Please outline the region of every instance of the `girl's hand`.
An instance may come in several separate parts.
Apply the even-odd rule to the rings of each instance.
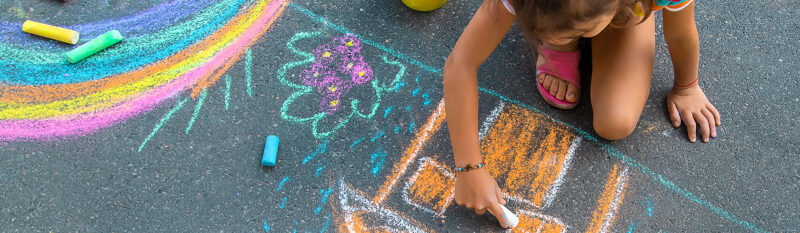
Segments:
[[[716,126],[721,125],[720,115],[717,109],[711,104],[699,85],[696,84],[686,88],[673,88],[669,93],[667,97],[667,107],[674,127],[679,127],[682,121],[687,125],[688,137],[691,142],[696,142],[696,128],[699,126],[701,130],[703,142],[708,142],[709,137],[716,137]]]
[[[486,167],[479,169],[456,173],[455,196],[455,200],[458,205],[462,205],[470,209],[474,209],[477,214],[482,215],[489,209],[494,213],[503,213],[499,205],[506,203],[502,196],[502,192],[493,177],[487,173]],[[505,229],[508,225],[501,214],[494,215]]]

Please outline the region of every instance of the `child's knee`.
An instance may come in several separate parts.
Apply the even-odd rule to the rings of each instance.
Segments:
[[[607,114],[594,115],[594,129],[599,136],[608,140],[620,140],[630,135],[634,130],[638,121],[638,117],[634,114],[627,114],[623,113],[611,114]]]

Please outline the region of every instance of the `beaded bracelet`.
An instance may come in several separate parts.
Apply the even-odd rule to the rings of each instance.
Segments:
[[[483,168],[485,165],[486,164],[482,162],[478,164],[473,166],[474,165],[469,164],[462,168],[463,167],[458,167],[455,169],[457,173],[458,172],[465,172],[476,169]]]

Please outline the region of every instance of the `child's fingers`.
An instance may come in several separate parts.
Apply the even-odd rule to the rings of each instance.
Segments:
[[[486,210],[486,208],[483,208],[479,209],[475,209],[475,213],[479,215],[481,215],[485,214]]]
[[[506,202],[503,197],[502,192],[499,187],[496,187],[495,192],[498,202],[499,203],[505,205],[506,203]]]
[[[684,123],[686,125],[687,129],[688,137],[691,142],[695,142],[696,140],[696,124],[690,112],[684,112],[686,113],[682,114]]]
[[[702,113],[693,113],[693,115],[695,119],[701,130],[702,141],[704,142],[708,142],[710,134],[709,123],[710,123],[705,117]]]
[[[669,101],[667,106],[671,121],[672,121],[672,126],[676,128],[680,126],[681,118],[676,106],[673,101]]]
[[[709,128],[710,128],[710,134],[712,138],[715,138],[717,134],[716,133],[716,126],[717,124],[715,119],[713,115],[709,109],[702,109],[701,111],[704,117],[707,119]]]
[[[707,108],[710,109],[710,110],[714,116],[716,124],[717,126],[721,125],[721,117],[718,111],[711,103],[707,103]]]
[[[497,219],[503,228],[507,228],[509,223],[508,222],[508,218],[509,217],[505,216],[504,212],[498,203],[496,203],[489,206],[489,209],[491,212]]]

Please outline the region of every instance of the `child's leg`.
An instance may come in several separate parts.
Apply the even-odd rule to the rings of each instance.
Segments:
[[[592,75],[590,95],[594,115],[593,124],[598,135],[609,140],[617,140],[628,136],[633,132],[645,105],[648,96],[654,61],[655,38],[654,31],[654,17],[650,17],[647,21],[637,25],[622,29],[607,28],[597,36],[592,39]]]

